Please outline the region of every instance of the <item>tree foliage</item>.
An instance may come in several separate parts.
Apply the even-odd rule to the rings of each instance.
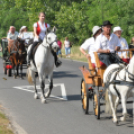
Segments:
[[[68,36],[71,41],[77,45],[79,45],[87,38],[91,36],[92,36],[92,27],[96,25],[101,25],[104,20],[110,20],[114,25],[115,26],[121,26],[123,30],[123,37],[127,39],[129,41],[132,36],[134,36],[134,24],[133,26],[134,18],[133,14],[134,10],[134,1],[132,0],[65,0],[31,0],[0,0],[0,38],[7,35],[6,34],[10,25],[14,25],[19,32],[20,27],[24,25],[28,27],[29,31],[33,30],[33,23],[37,21],[38,19],[38,13],[43,10],[46,14],[46,22],[50,24],[52,26],[50,27],[56,26],[58,30],[57,29],[57,34],[59,38],[63,38],[67,36]]]

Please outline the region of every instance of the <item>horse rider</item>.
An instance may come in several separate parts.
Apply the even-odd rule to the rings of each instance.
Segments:
[[[99,58],[101,62],[102,61],[106,66],[108,66],[113,63],[117,63],[121,62],[120,57],[119,59],[118,55],[114,54],[116,53],[114,52],[119,50],[121,45],[119,39],[115,34],[111,33],[112,25],[110,21],[104,21],[102,25],[102,28],[103,32],[97,37],[95,45],[96,49],[99,54]]]
[[[10,26],[9,32],[8,32],[7,36],[8,42],[13,41],[15,41],[16,40],[18,36],[18,32],[14,30],[16,30],[16,29],[14,26]]]
[[[123,30],[122,31],[121,27],[118,26],[113,28],[113,34],[114,32],[115,36],[116,34],[119,39],[121,45],[120,48],[121,50],[126,49],[128,49],[128,44],[125,38],[121,37]],[[118,55],[122,58],[127,58],[126,53],[127,52],[118,52]]]
[[[97,35],[98,37],[101,33],[102,32],[101,27],[97,26],[94,26],[92,29],[92,31],[93,37],[91,37],[85,40],[85,41],[80,47],[80,51],[84,54],[87,59],[91,56],[91,62],[94,63],[95,63],[94,53],[92,52],[96,52],[95,43],[95,39],[96,41]],[[88,54],[87,55],[86,50],[88,50]]]
[[[30,61],[32,57],[32,52],[34,48],[37,44],[42,42],[45,36],[45,32],[47,28],[50,28],[50,25],[44,22],[45,20],[45,13],[41,12],[40,11],[38,18],[39,16],[39,21],[35,23],[34,22],[33,28],[34,26],[34,36],[35,34],[34,43],[32,45],[30,50],[28,54],[27,62],[27,66],[31,65],[30,64]],[[56,52],[52,51],[53,57],[54,55],[55,63],[56,67],[59,67],[62,63],[57,57],[57,56]]]

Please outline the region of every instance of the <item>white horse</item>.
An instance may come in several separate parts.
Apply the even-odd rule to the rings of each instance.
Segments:
[[[115,84],[115,86],[114,88],[114,84],[110,84],[108,88],[107,89],[105,98],[106,100],[106,112],[112,110],[113,121],[114,123],[118,123],[118,121],[116,113],[117,107],[119,103],[120,98],[123,110],[122,112],[123,116],[119,119],[122,121],[125,121],[127,115],[126,102],[127,98],[133,96],[132,90],[134,87],[134,56],[133,56],[129,63],[126,67],[120,64],[121,65],[115,64],[113,64],[108,67],[104,73],[103,78],[103,80],[106,86],[108,82],[114,80],[112,79],[118,80],[122,83],[118,84]],[[121,66],[121,70],[117,73],[117,69],[116,71],[112,71],[112,70],[120,68]],[[113,95],[115,96],[117,97],[113,97]],[[111,76],[109,77],[110,74]],[[111,74],[110,73],[111,71]]]
[[[41,102],[44,103],[46,102],[46,97],[50,97],[49,96],[51,93],[53,86],[53,76],[54,60],[54,56],[53,56],[51,51],[53,50],[56,51],[60,48],[59,47],[57,43],[57,37],[55,33],[56,29],[55,28],[55,26],[51,32],[48,28],[46,31],[46,35],[43,41],[39,46],[36,51],[34,57],[34,62],[32,61],[30,62],[30,66],[27,70],[27,73],[28,81],[31,85],[34,81],[35,91],[34,99],[38,99],[38,93],[36,87],[36,83],[35,72],[38,72],[40,87],[42,92],[41,97]],[[46,93],[44,92],[45,84],[45,77],[48,76],[49,86],[49,88],[47,92]],[[31,46],[28,47],[28,53],[29,51],[29,50]]]

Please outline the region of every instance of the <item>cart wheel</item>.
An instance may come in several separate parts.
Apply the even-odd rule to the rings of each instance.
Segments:
[[[12,73],[12,70],[10,69],[7,70],[7,75],[10,77]]]
[[[89,100],[88,89],[86,84],[84,80],[82,78],[81,85],[81,97],[82,105],[82,109],[83,109],[85,114],[88,114],[89,104]]]
[[[7,69],[6,66],[3,66],[3,72],[6,76],[7,73]]]
[[[98,120],[99,118],[100,120],[100,100],[98,91],[96,91],[93,96],[93,102],[94,114]]]

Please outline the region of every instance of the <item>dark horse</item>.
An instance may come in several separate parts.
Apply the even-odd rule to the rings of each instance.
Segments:
[[[15,79],[18,75],[19,78],[19,66],[20,68],[20,78],[23,78],[22,69],[23,71],[23,62],[25,61],[26,57],[26,53],[24,40],[23,40],[19,38],[16,39],[18,40],[13,41],[9,41],[8,44],[8,51],[10,55],[9,60],[11,61],[14,72],[14,77]]]

